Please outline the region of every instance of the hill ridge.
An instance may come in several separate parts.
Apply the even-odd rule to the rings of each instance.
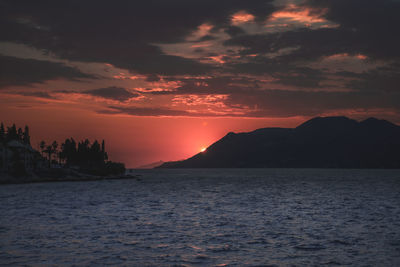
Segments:
[[[343,116],[334,117],[315,117],[294,128],[261,128],[247,133],[229,133],[208,147],[206,151],[195,155],[183,161],[167,162],[159,167],[163,168],[248,168],[252,167],[263,168],[291,167],[308,168],[400,168],[400,127],[388,121],[374,118],[369,118],[360,122]]]

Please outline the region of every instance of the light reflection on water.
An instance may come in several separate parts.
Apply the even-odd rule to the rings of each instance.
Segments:
[[[144,170],[135,172],[140,176],[140,180],[127,180],[84,182],[50,183],[0,186],[0,265],[97,265],[101,264],[147,266],[169,266],[173,265],[196,266],[211,265],[215,266],[250,265],[348,265],[395,266],[400,264],[400,170],[334,170],[290,169],[248,169],[218,170]]]

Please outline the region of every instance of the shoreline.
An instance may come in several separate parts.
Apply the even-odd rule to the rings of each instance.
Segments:
[[[88,181],[111,180],[140,179],[140,176],[130,175],[122,175],[100,176],[86,175],[82,174],[82,176],[70,176],[59,178],[61,177],[34,177],[30,176],[20,177],[4,176],[0,176],[0,185],[17,184],[42,183],[59,182],[75,182]]]

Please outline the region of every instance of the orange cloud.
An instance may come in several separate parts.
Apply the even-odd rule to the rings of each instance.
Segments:
[[[170,92],[175,91],[174,89],[158,88],[160,87],[150,88],[146,88],[138,87],[133,89],[137,90],[136,91],[145,93],[156,92]]]
[[[212,25],[205,23],[206,24],[202,24],[198,27],[198,31],[200,35],[204,35],[208,33],[213,27]]]
[[[287,7],[281,10],[274,12],[271,16],[269,20],[271,21],[275,21],[279,19],[288,19],[289,21],[302,23],[310,26],[314,23],[328,23],[328,20],[322,17],[326,12],[325,8],[317,11],[310,8],[300,7],[290,3]]]
[[[202,43],[198,44],[195,44],[190,46],[190,47],[195,48],[207,47],[211,46],[211,43]]]
[[[347,53],[338,53],[340,54],[336,54],[325,57],[325,59],[330,60],[337,60],[348,59],[355,58],[360,60],[364,60],[368,58],[367,56],[362,54],[350,55]]]
[[[362,54],[360,54],[356,55],[357,58],[361,60],[364,60],[368,58],[367,56]]]
[[[232,16],[231,21],[233,25],[237,25],[245,23],[252,21],[254,21],[255,17],[251,14],[243,11],[239,11],[241,12],[238,12],[233,15]]]
[[[187,39],[187,41],[193,41],[198,39],[209,34],[210,30],[214,27],[213,25],[206,23],[204,23],[197,27],[197,28]]]
[[[215,61],[216,62],[221,63],[219,64],[224,64],[226,61],[222,59],[226,56],[224,55],[220,55],[218,56],[214,56],[208,57],[211,59]]]
[[[221,107],[225,107],[225,105],[223,101],[227,99],[229,95],[219,94],[215,94],[211,95],[207,95],[203,96],[199,95],[183,95],[175,96],[172,100],[175,105],[178,104],[183,104],[189,106],[196,106],[203,105]]]
[[[129,80],[127,79],[132,80],[143,79],[146,77],[142,75],[129,75],[125,73],[121,72],[119,74],[115,75],[113,75],[113,78],[119,80]]]

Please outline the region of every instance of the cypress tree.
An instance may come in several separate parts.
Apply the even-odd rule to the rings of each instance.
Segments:
[[[7,141],[18,140],[18,136],[17,131],[15,124],[14,123],[11,127],[7,127],[7,131],[6,138]]]
[[[27,126],[25,126],[25,130],[23,136],[23,140],[25,144],[29,145],[31,144],[30,142],[29,127]]]
[[[105,142],[103,138],[102,142],[101,149],[103,160],[104,161],[108,160],[108,156],[106,152],[105,151]]]
[[[46,147],[46,145],[45,141],[41,141],[39,145],[41,150],[42,156],[43,158],[43,154]]]
[[[52,145],[51,146],[52,153],[57,157],[58,153],[57,154],[58,145],[57,141],[53,141]],[[51,158],[50,159],[51,161]]]
[[[23,141],[24,134],[23,133],[22,129],[20,128],[18,128],[17,135],[18,135],[17,140],[19,141]]]
[[[1,122],[0,129],[0,142],[4,142],[5,140],[6,135],[5,137],[5,131],[3,122]]]

